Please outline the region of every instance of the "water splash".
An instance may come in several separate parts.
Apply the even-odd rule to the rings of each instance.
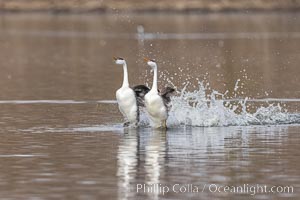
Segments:
[[[207,83],[206,86],[203,82],[199,82],[199,89],[191,92],[186,91],[186,86],[180,91],[180,95],[172,98],[168,122],[169,126],[176,126],[180,125],[189,126],[201,126],[205,127],[218,126],[236,126],[259,125],[266,125],[289,124],[300,123],[300,114],[296,114],[288,113],[279,103],[277,104],[265,102],[266,106],[259,105],[254,111],[250,111],[248,103],[249,99],[248,97],[239,100],[235,99],[226,99],[227,91],[223,94],[215,90],[209,91]],[[240,80],[238,80],[235,85],[234,92],[237,92]]]

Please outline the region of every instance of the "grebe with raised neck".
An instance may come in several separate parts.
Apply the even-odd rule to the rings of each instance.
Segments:
[[[144,104],[144,97],[146,93],[150,90],[149,88],[143,85],[139,85],[135,86],[132,88],[130,88],[128,79],[128,75],[127,64],[125,60],[125,59],[118,57],[113,57],[114,60],[116,64],[124,66],[123,67],[123,82],[121,88],[119,88],[116,92],[116,98],[118,103],[119,109],[123,116],[125,120],[124,127],[131,126],[136,127],[139,121],[139,106],[143,106]]]
[[[152,122],[152,126],[155,128],[167,128],[166,121],[168,117],[168,105],[170,101],[170,95],[175,91],[173,88],[169,87],[165,88],[165,90],[161,93],[159,93],[157,82],[158,70],[156,61],[145,58],[146,63],[153,69],[154,73],[153,78],[153,82],[151,90],[145,95],[145,106],[150,119]]]

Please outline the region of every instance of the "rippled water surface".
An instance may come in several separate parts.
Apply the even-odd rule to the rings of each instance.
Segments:
[[[296,13],[271,13],[266,14],[145,14],[75,15],[9,14],[0,16],[0,126],[0,197],[4,199],[250,199],[300,199],[299,133],[300,129],[300,78],[300,15]],[[143,62],[143,57],[155,58],[159,65],[159,86],[171,85],[177,89],[168,123],[170,127],[167,131],[150,129],[146,115],[142,115],[143,125],[137,129],[122,129],[122,118],[115,101],[115,92],[122,84],[122,68],[112,63],[112,56],[121,56],[128,60],[130,84],[152,84],[151,73]],[[293,186],[293,192],[253,193],[214,192],[214,186],[247,186],[261,185],[272,186]],[[199,188],[199,192],[185,191],[170,191],[166,193],[136,191],[139,184],[164,186],[172,189],[173,185],[187,187],[191,184]]]

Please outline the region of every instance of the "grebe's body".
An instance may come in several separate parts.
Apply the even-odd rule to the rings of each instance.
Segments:
[[[151,91],[145,95],[145,104],[147,111],[149,115],[150,120],[152,121],[154,129],[155,128],[160,128],[158,127],[166,128],[166,121],[168,116],[167,111],[167,109],[162,98],[158,93],[158,92]]]
[[[116,97],[119,107],[119,109],[125,119],[124,127],[125,126],[131,125],[135,125],[138,123],[139,119],[139,112],[137,102],[134,91],[129,87],[122,87],[116,91]]]
[[[155,128],[167,128],[166,123],[166,121],[168,117],[168,109],[167,104],[169,103],[170,99],[169,94],[173,93],[175,90],[171,88],[168,87],[163,94],[160,95],[158,91],[157,84],[157,65],[155,61],[146,59],[147,63],[153,69],[154,73],[153,84],[151,89],[145,96],[145,106],[147,111],[149,115],[149,117],[152,122],[152,126]]]

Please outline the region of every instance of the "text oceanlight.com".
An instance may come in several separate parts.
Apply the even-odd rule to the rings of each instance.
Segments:
[[[252,195],[261,194],[284,193],[288,194],[290,193],[294,193],[294,186],[286,186],[274,185],[272,186],[260,184],[246,184],[230,186],[229,185],[211,184],[198,185],[194,184],[175,184],[171,185],[157,184],[136,184],[136,193],[152,193],[164,195],[168,193],[202,193],[206,192],[213,193],[226,193],[247,194]]]

